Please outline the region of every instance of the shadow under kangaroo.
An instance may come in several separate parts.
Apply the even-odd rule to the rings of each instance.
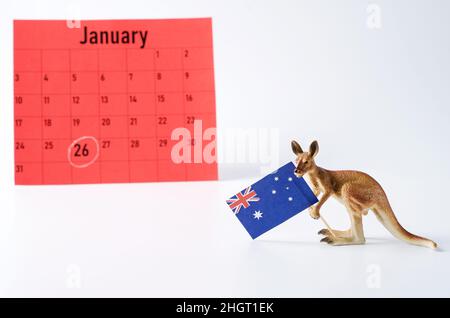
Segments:
[[[320,241],[333,245],[341,245],[364,244],[365,242],[362,220],[363,215],[367,215],[369,210],[373,211],[377,218],[389,232],[399,239],[411,244],[437,249],[437,244],[430,240],[413,234],[404,229],[398,221],[391,207],[387,197],[383,189],[375,179],[363,172],[346,170],[340,171],[333,171],[322,168],[316,165],[314,160],[319,150],[318,142],[314,140],[311,144],[308,152],[304,152],[301,147],[296,141],[292,141],[291,145],[294,153],[297,156],[295,174],[298,178],[305,175],[309,178],[315,195],[318,196],[322,193],[318,203],[310,208],[310,214],[312,218],[317,219],[320,217],[320,209],[325,202],[332,196],[342,203],[346,208],[350,217],[351,223],[351,229],[344,231],[332,230],[332,234],[329,229],[323,229],[317,234],[326,236]]]

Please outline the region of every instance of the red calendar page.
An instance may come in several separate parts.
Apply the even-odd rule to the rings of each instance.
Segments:
[[[17,184],[64,184],[201,180],[217,180],[217,164],[215,160],[203,160],[203,151],[215,148],[215,136],[211,129],[215,129],[215,102],[211,19],[174,19],[168,20],[38,21],[14,21],[15,180]],[[174,160],[173,148],[188,138],[188,146],[177,148],[184,160]],[[171,135],[175,129],[181,130],[185,134]]]

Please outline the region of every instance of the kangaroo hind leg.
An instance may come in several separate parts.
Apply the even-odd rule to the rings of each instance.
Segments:
[[[331,236],[327,236],[320,241],[324,242],[334,246],[347,245],[356,245],[365,243],[365,239],[363,230],[362,219],[362,214],[360,213],[350,212],[351,226],[351,235],[347,237],[341,237],[337,236],[335,237]]]
[[[325,229],[321,229],[318,233],[319,235],[328,236],[347,237],[347,238],[352,236],[352,233],[351,228],[347,230],[332,230],[333,233],[331,233],[329,229],[323,228]]]
[[[361,190],[361,188],[356,184],[348,184],[342,188],[342,198],[349,214],[351,223],[350,236],[335,236],[337,237],[328,236],[321,240],[331,245],[347,245],[364,244],[365,240],[362,221],[362,216],[367,214],[367,209],[368,203],[366,192]]]

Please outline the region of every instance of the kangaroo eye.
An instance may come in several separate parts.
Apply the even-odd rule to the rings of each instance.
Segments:
[[[305,164],[308,164],[308,161],[305,161]]]

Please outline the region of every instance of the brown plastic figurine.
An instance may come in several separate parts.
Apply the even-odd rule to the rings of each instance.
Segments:
[[[333,245],[341,245],[364,244],[365,240],[362,222],[362,216],[367,214],[369,210],[373,211],[377,218],[386,228],[390,232],[399,239],[411,244],[427,247],[435,249],[438,245],[431,240],[412,234],[403,228],[398,221],[391,207],[384,191],[377,181],[367,174],[359,171],[335,171],[327,170],[316,165],[314,160],[319,150],[318,141],[313,141],[310,146],[309,152],[304,152],[301,147],[296,141],[292,141],[291,145],[294,153],[297,156],[295,173],[297,177],[301,177],[305,175],[309,178],[315,194],[317,196],[322,193],[318,203],[310,208],[310,214],[312,218],[317,219],[320,217],[320,209],[327,199],[333,196],[345,206],[349,214],[351,222],[351,229],[344,231],[333,230],[325,223],[329,229],[323,229],[317,234],[326,236],[320,241]]]

